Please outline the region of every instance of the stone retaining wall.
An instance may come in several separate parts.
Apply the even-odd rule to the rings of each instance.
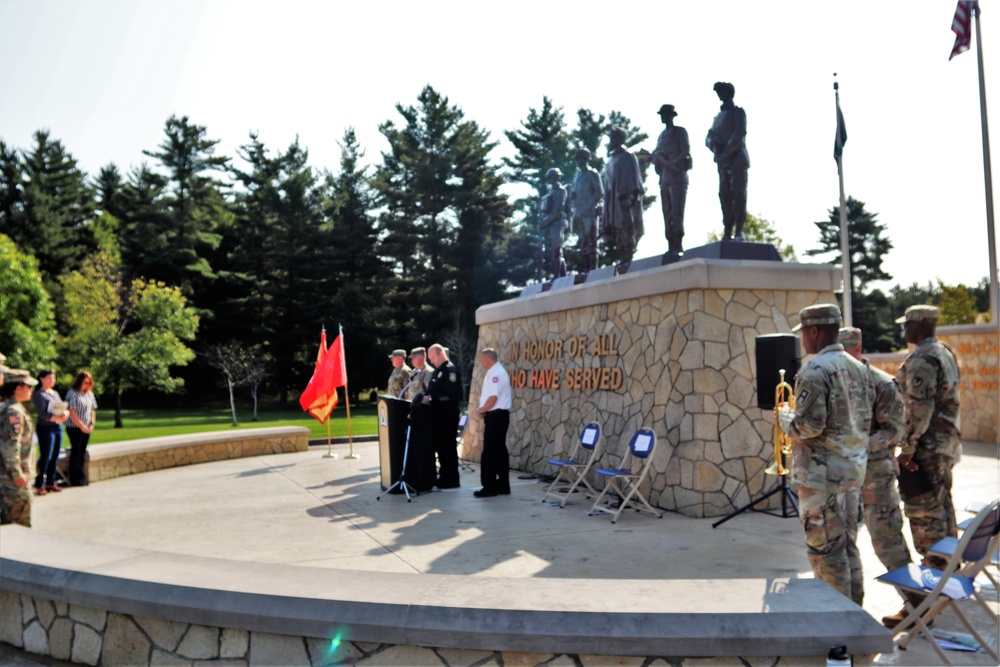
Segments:
[[[308,447],[309,428],[301,427],[274,427],[246,430],[214,432],[117,442],[88,447],[89,460],[87,477],[89,482],[97,482],[127,475],[198,463],[253,456],[301,451],[306,451]]]
[[[319,667],[333,665],[383,666],[388,665],[459,667],[517,666],[522,667],[600,667],[612,665],[640,667],[649,664],[679,667],[703,667],[726,664],[777,667],[826,664],[821,656],[758,656],[711,658],[496,651],[404,645],[285,635],[228,628],[220,628],[117,613],[42,598],[0,591],[0,641],[32,653],[84,665],[106,665],[192,667]]]
[[[479,348],[494,347],[512,378],[514,398],[508,442],[512,467],[539,473],[552,473],[546,459],[568,456],[583,424],[594,419],[603,425],[606,446],[601,467],[618,467],[629,437],[640,427],[652,427],[658,440],[646,496],[656,505],[694,517],[721,516],[757,497],[776,480],[762,473],[772,460],[773,413],[757,408],[755,336],[791,331],[803,306],[835,300],[834,289],[839,287],[838,270],[829,266],[729,260],[692,260],[483,307],[478,310]],[[482,422],[473,419],[463,441],[463,456],[477,460],[480,454]],[[479,366],[473,374],[470,405],[477,406],[484,372]],[[780,495],[769,500],[772,510],[780,506]]]

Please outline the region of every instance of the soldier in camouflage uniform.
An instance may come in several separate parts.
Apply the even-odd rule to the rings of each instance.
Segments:
[[[898,472],[895,450],[902,437],[905,425],[905,408],[901,392],[894,377],[873,366],[862,355],[862,333],[859,328],[849,327],[840,330],[839,341],[849,355],[864,363],[872,377],[875,389],[872,420],[868,441],[868,455],[865,477],[861,492],[864,517],[876,555],[889,571],[913,562],[903,535],[903,520],[896,480]]]
[[[398,397],[406,385],[408,381],[411,370],[405,363],[406,353],[404,349],[395,349],[389,356],[394,368],[388,382],[387,394],[393,397]]]
[[[417,394],[426,394],[429,388],[432,374],[432,370],[426,365],[426,351],[424,347],[418,347],[411,350],[410,355],[410,359],[414,366],[409,375],[409,385],[403,398],[412,401]]]
[[[957,537],[956,516],[951,494],[953,466],[960,447],[959,414],[959,369],[953,351],[934,337],[940,310],[933,306],[919,305],[910,307],[897,322],[903,324],[903,336],[906,342],[917,345],[897,371],[897,380],[903,392],[907,410],[907,419],[901,453],[898,458],[899,465],[913,472],[921,469],[927,475],[932,491],[909,498],[904,497],[904,513],[909,520],[914,546],[924,557],[925,564],[940,568],[944,563],[938,559],[927,559],[926,550],[942,537]]]
[[[0,486],[0,524],[18,523],[30,528],[32,494],[30,482],[35,476],[32,453],[34,424],[21,403],[31,399],[32,388],[39,383],[24,370],[6,369],[4,384],[0,388]]]
[[[837,341],[841,319],[840,308],[834,304],[821,304],[802,309],[796,331],[801,330],[805,353],[817,355],[802,367],[796,378],[794,409],[784,405],[779,414],[781,426],[792,438],[791,482],[797,489],[809,561],[816,576],[858,604],[863,602],[863,576],[856,538],[860,504],[860,492],[864,478],[874,390],[870,375],[862,364],[848,355]]]

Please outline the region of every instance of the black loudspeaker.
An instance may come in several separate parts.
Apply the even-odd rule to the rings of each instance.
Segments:
[[[785,369],[785,382],[794,387],[795,378],[800,366],[801,357],[799,337],[791,333],[763,335],[755,337],[756,351],[758,408],[769,410],[774,410],[776,388],[780,381],[780,370]]]

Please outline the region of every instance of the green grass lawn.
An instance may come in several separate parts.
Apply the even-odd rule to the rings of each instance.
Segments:
[[[310,429],[312,438],[326,437],[328,428],[296,407],[283,410],[275,409],[259,410],[257,422],[250,421],[252,414],[248,411],[237,411],[239,426],[231,426],[231,413],[228,407],[122,410],[123,428],[114,429],[114,412],[110,408],[97,411],[97,423],[90,440],[91,445],[125,440],[216,431],[231,431],[266,427],[287,426],[304,426]],[[371,403],[360,407],[351,406],[351,431],[354,436],[377,434],[376,406]],[[348,435],[346,411],[343,405],[338,405],[329,419],[331,436],[335,437]],[[64,438],[64,443],[68,448],[68,439]]]

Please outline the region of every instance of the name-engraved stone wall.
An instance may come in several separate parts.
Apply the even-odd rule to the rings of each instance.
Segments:
[[[755,261],[695,259],[486,306],[478,309],[479,349],[495,347],[512,379],[514,398],[508,442],[512,467],[544,474],[554,472],[545,460],[569,455],[584,423],[597,420],[604,428],[605,450],[600,467],[619,466],[630,436],[640,427],[652,427],[658,438],[651,477],[644,492],[654,505],[695,517],[721,516],[755,498],[775,481],[762,472],[772,461],[773,412],[757,409],[755,336],[790,331],[803,306],[834,301],[840,272],[832,266]],[[463,456],[478,461],[483,422],[473,419],[463,441]],[[473,374],[470,405],[477,407],[484,371],[478,367]]]

